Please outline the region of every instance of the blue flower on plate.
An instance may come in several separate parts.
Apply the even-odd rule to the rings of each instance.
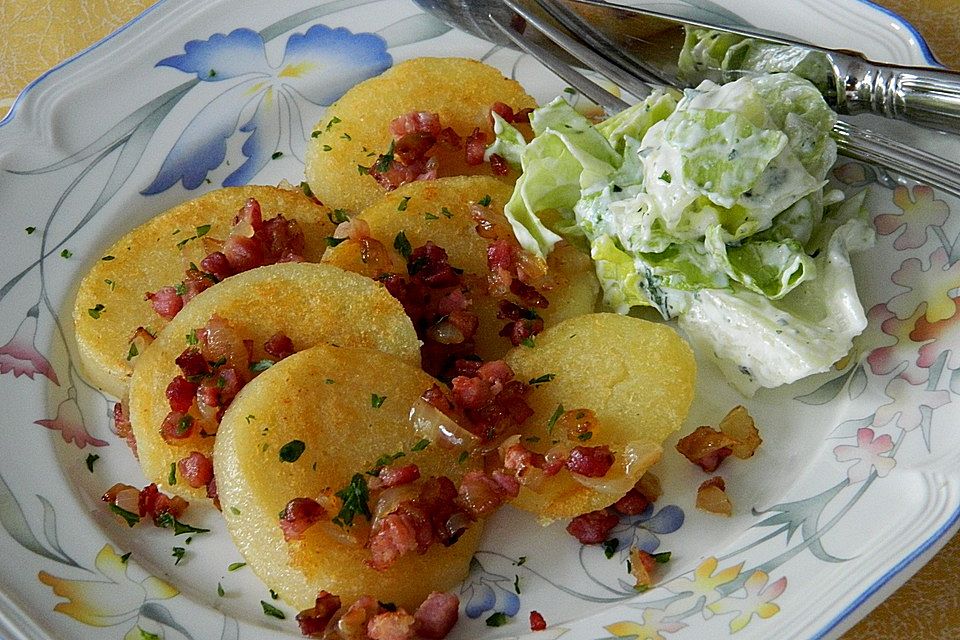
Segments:
[[[622,554],[628,553],[631,546],[652,554],[660,546],[659,536],[675,532],[684,524],[684,511],[676,505],[667,505],[658,511],[654,510],[654,505],[650,504],[643,512],[634,516],[623,517],[620,522],[611,532],[610,537],[618,539],[618,548]]]
[[[515,578],[509,578],[501,575],[486,571],[477,559],[473,557],[470,564],[470,574],[461,587],[461,600],[466,600],[465,611],[469,618],[474,619],[489,611],[501,612],[511,617],[516,615],[520,607],[520,600],[514,588]]]
[[[305,100],[319,106],[330,105],[352,86],[389,68],[392,62],[385,40],[375,34],[353,33],[346,29],[315,25],[302,34],[293,34],[288,38],[281,63],[275,67],[269,61],[263,36],[253,30],[242,28],[226,34],[215,34],[208,39],[190,41],[184,47],[184,53],[163,59],[156,65],[174,68],[188,74],[195,74],[200,83],[222,84],[222,92],[199,110],[183,131],[163,163],[154,181],[142,192],[146,195],[160,193],[180,181],[186,189],[193,189],[204,183],[208,173],[221,165],[225,160],[228,139],[238,132],[247,135],[241,150],[247,160],[223,180],[224,187],[247,184],[277,154],[286,135],[292,153],[296,153],[295,144],[306,139],[299,105]],[[246,113],[246,122],[239,124]]]

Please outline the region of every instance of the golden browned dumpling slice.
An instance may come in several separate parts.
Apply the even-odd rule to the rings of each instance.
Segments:
[[[449,590],[466,576],[481,533],[481,523],[475,523],[449,548],[435,543],[423,555],[410,551],[383,572],[366,565],[372,554],[363,546],[369,520],[357,513],[352,526],[340,527],[332,522],[333,511],[305,530],[301,537],[286,541],[278,516],[292,499],[305,498],[320,500],[351,485],[355,474],[364,474],[385,458],[401,453],[395,464],[417,464],[422,478],[444,475],[457,484],[469,465],[436,441],[426,445],[409,418],[411,409],[434,379],[394,356],[370,350],[319,346],[286,358],[253,381],[241,392],[223,418],[214,451],[215,469],[225,519],[238,549],[260,578],[290,604],[301,610],[312,606],[320,589],[340,596],[345,605],[364,594],[414,610],[432,590]],[[376,515],[375,497],[370,499],[369,508]]]
[[[505,358],[520,380],[544,380],[532,389],[527,399],[535,414],[524,423],[523,442],[533,450],[544,453],[556,446],[608,446],[614,454],[614,465],[604,478],[578,478],[566,469],[545,480],[536,492],[525,486],[513,504],[540,516],[545,521],[574,516],[608,506],[623,496],[660,457],[662,441],[681,426],[693,398],[696,368],[691,348],[671,327],[622,315],[605,313],[584,315],[567,320],[538,335],[532,348],[516,347]],[[582,408],[593,412],[596,425],[583,434],[569,433],[569,427],[577,422],[575,413]]]
[[[387,154],[392,138],[390,124],[394,119],[412,112],[438,113],[441,126],[451,128],[464,140],[477,128],[486,135],[487,145],[494,139],[489,119],[490,107],[497,102],[504,103],[516,111],[537,106],[517,82],[504,78],[498,70],[478,61],[459,58],[419,58],[398,64],[383,74],[357,85],[331,106],[316,127],[309,144],[306,161],[306,178],[317,197],[329,206],[357,213],[384,194],[384,190],[371,175],[357,168],[371,166],[380,154]],[[438,145],[438,176],[491,174],[490,164],[467,165],[462,147]],[[504,178],[511,183],[516,176],[512,173]]]
[[[184,373],[175,360],[189,347],[197,343],[197,333],[216,317],[250,345],[253,363],[262,362],[267,356],[264,344],[279,331],[290,339],[294,350],[302,350],[320,343],[373,348],[391,353],[414,368],[419,366],[419,343],[411,323],[398,302],[378,282],[328,265],[305,263],[285,263],[258,268],[232,277],[193,298],[136,361],[129,391],[129,416],[136,439],[140,463],[147,478],[173,493],[186,496],[205,496],[203,487],[192,488],[182,478],[175,484],[170,483],[172,465],[195,452],[210,457],[214,438],[203,434],[216,430],[216,424],[193,430],[188,437],[169,442],[161,435],[161,427],[171,410],[166,391],[172,380]]]
[[[366,226],[366,232],[386,249],[388,258],[384,260],[368,259],[365,263],[358,242],[348,240],[328,249],[322,262],[374,277],[385,271],[407,274],[406,260],[395,245],[400,233],[412,249],[431,241],[445,250],[451,265],[464,271],[473,311],[479,316],[480,326],[475,337],[477,353],[486,361],[501,358],[511,347],[509,340],[498,335],[506,320],[497,318],[499,298],[488,294],[488,248],[493,240],[479,234],[472,210],[479,210],[485,219],[497,228],[499,234],[519,249],[502,209],[513,191],[509,185],[488,176],[457,176],[407,184],[381,198],[355,217]],[[550,256],[547,263],[547,274],[539,291],[549,300],[549,307],[537,310],[547,327],[567,318],[594,311],[599,291],[599,285],[589,257],[572,246],[562,242]]]
[[[264,221],[280,214],[298,223],[304,234],[306,260],[318,261],[326,245],[325,238],[331,234],[334,226],[327,216],[329,210],[304,195],[300,190],[263,186],[246,186],[213,191],[164,212],[128,233],[106,250],[80,284],[73,312],[80,363],[88,380],[103,390],[117,397],[125,394],[134,361],[142,343],[131,352],[131,340],[140,326],[155,334],[168,322],[155,312],[144,294],[181,283],[190,264],[197,264],[212,251],[210,239],[226,239],[234,219],[249,197],[255,198],[260,204]]]

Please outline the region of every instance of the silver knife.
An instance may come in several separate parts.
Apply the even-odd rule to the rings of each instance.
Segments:
[[[817,86],[833,109],[842,114],[872,113],[921,125],[930,128],[960,134],[960,74],[933,68],[906,66],[872,62],[858,51],[825,48],[753,27],[712,24],[699,19],[681,18],[643,8],[593,0],[561,0],[555,4],[572,9],[588,23],[608,37],[624,52],[631,55],[650,72],[651,78],[679,86],[693,86],[705,77],[727,81],[751,72],[790,70],[806,77]]]

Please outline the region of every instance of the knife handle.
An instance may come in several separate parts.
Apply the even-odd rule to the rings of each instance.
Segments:
[[[844,72],[846,107],[850,114],[870,112],[887,117],[906,121],[937,130],[960,134],[960,75],[939,70],[864,63],[856,65]]]

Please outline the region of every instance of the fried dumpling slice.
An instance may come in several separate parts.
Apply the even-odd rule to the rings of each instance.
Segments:
[[[382,572],[368,566],[372,553],[364,544],[370,521],[354,510],[352,527],[334,524],[337,506],[293,540],[286,539],[279,520],[289,501],[304,497],[339,506],[342,500],[329,497],[349,486],[356,487],[356,475],[369,480],[368,471],[387,461],[394,465],[417,464],[422,479],[445,476],[456,484],[473,463],[458,456],[456,451],[423,437],[411,420],[411,411],[423,392],[436,382],[429,375],[392,355],[372,350],[319,345],[280,361],[244,388],[224,416],[217,436],[214,459],[224,517],[237,547],[255,573],[287,602],[300,609],[311,607],[321,589],[336,595],[347,605],[363,594],[413,611],[431,591],[450,589],[466,576],[481,533],[481,522],[476,522],[452,545],[433,544],[422,555],[411,550]],[[379,503],[371,488],[369,507],[374,517],[395,507],[403,497],[404,486],[381,492]]]
[[[199,265],[211,250],[211,240],[222,240],[228,236],[234,219],[250,197],[259,201],[264,221],[281,214],[288,220],[295,220],[304,234],[304,257],[309,261],[318,261],[335,226],[327,214],[329,210],[306,196],[301,190],[264,186],[244,186],[215,190],[163,212],[128,233],[106,249],[81,282],[75,302],[73,315],[80,363],[87,379],[102,390],[118,398],[125,394],[134,363],[143,345],[142,341],[130,342],[139,329],[154,335],[168,322],[156,313],[144,295],[181,282],[190,263]]]
[[[186,437],[171,440],[162,434],[162,426],[172,412],[169,387],[178,376],[216,393],[218,386],[233,388],[234,381],[225,374],[217,378],[218,365],[213,360],[240,358],[252,370],[239,372],[241,378],[250,378],[271,361],[264,345],[279,332],[290,339],[294,352],[322,343],[372,348],[391,353],[414,368],[419,366],[419,344],[412,325],[399,303],[376,281],[327,265],[308,263],[284,263],[255,269],[232,277],[194,297],[162,331],[136,362],[129,392],[129,416],[142,469],[149,480],[163,486],[169,492],[185,496],[204,496],[203,487],[192,487],[171,467],[196,451],[209,458],[213,449],[216,421],[211,423],[209,413],[199,412],[200,400],[195,400],[185,419]],[[234,342],[233,351],[221,349],[217,356],[199,360],[199,368],[208,372],[188,374],[176,361],[186,350],[199,348],[199,333],[213,322],[217,325],[220,343]]]
[[[663,441],[683,424],[693,398],[696,368],[692,350],[676,331],[667,325],[611,313],[581,315],[560,323],[538,335],[532,347],[516,347],[505,358],[519,380],[537,380],[526,399],[534,413],[524,424],[521,440],[527,448],[546,455],[552,449],[607,446],[614,455],[613,467],[602,477],[583,477],[565,468],[536,487],[524,486],[513,505],[537,514],[544,521],[575,516],[608,506],[621,498],[660,457]]]
[[[375,163],[381,154],[387,154],[393,138],[390,128],[392,120],[412,113],[423,112],[438,115],[440,126],[452,128],[463,141],[478,128],[488,144],[493,142],[494,136],[489,114],[495,102],[505,103],[515,111],[536,107],[535,102],[516,81],[504,78],[500,71],[479,61],[460,58],[418,58],[402,62],[378,76],[356,85],[329,108],[315,128],[308,147],[306,161],[306,178],[316,196],[330,207],[356,213],[380,198],[386,192],[366,169]],[[458,147],[441,143],[436,147],[437,175],[444,176],[483,174],[491,175],[491,163],[467,165],[462,141]],[[511,172],[503,179],[512,184],[517,174]]]
[[[365,209],[349,223],[379,243],[377,250],[366,252],[356,238],[348,238],[325,251],[323,262],[373,277],[385,272],[408,274],[407,260],[402,253],[430,242],[444,249],[452,266],[463,271],[468,296],[472,301],[470,309],[478,316],[480,323],[475,338],[477,353],[485,360],[500,359],[511,347],[510,341],[499,334],[506,321],[498,317],[500,296],[490,296],[488,251],[497,236],[520,250],[502,211],[512,192],[509,185],[488,176],[456,176],[407,184],[388,194]],[[548,259],[542,287],[538,289],[549,302],[548,307],[534,310],[548,326],[570,317],[595,311],[600,287],[589,257],[571,245],[562,242]],[[481,216],[491,230],[485,237],[478,232],[477,214]]]

